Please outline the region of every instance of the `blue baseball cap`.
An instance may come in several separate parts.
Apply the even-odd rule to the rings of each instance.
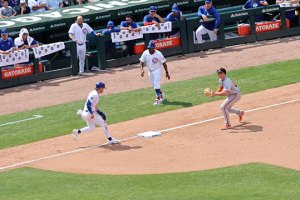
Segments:
[[[96,84],[96,89],[102,88],[106,89],[105,84],[103,82],[99,82],[97,83]]]
[[[107,27],[111,27],[110,26],[114,27],[114,22],[112,21],[108,21],[107,26]]]
[[[4,34],[8,34],[8,30],[4,28],[2,29],[1,30],[1,35]]]
[[[155,6],[151,6],[149,10],[152,11],[157,11],[157,7]]]
[[[205,0],[205,3],[212,3],[212,0]]]
[[[150,48],[154,49],[156,46],[155,47],[155,43],[152,39],[149,43],[147,48],[150,49]]]
[[[174,3],[172,7],[172,12],[178,12],[178,10],[179,10],[177,5]]]

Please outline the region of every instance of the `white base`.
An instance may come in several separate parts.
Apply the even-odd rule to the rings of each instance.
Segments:
[[[147,132],[142,133],[136,135],[139,137],[146,138],[150,138],[158,136],[161,136],[161,133],[159,132],[151,131],[149,131]]]

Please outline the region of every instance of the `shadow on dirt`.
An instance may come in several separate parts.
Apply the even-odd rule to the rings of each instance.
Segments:
[[[143,147],[139,146],[130,146],[121,144],[117,144],[115,145],[107,145],[99,147],[100,148],[101,148],[113,151],[124,151],[136,149],[140,149]]]
[[[263,127],[258,125],[251,124],[250,122],[244,122],[239,125],[232,127],[233,128],[229,130],[233,130],[229,133],[254,133],[261,132],[263,131]]]

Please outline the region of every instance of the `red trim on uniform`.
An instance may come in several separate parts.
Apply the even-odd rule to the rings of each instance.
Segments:
[[[233,94],[236,96],[224,106],[225,117],[227,122],[229,121],[227,117],[226,108],[232,101],[236,98],[237,94]]]

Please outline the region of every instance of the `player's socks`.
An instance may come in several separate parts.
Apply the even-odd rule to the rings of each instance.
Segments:
[[[161,95],[161,89],[155,89],[156,95],[158,97],[162,96]]]

